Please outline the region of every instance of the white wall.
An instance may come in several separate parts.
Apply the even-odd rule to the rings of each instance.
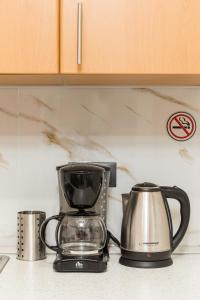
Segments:
[[[68,87],[1,87],[0,92],[0,251],[8,251],[15,252],[16,246],[16,215],[18,210],[37,209],[46,211],[48,216],[58,212],[58,187],[55,166],[72,161],[118,161],[118,178],[117,188],[111,190],[109,201],[108,226],[119,238],[122,215],[121,200],[121,192],[128,192],[134,184],[144,181],[151,181],[160,185],[176,185],[182,188],[188,193],[191,203],[191,222],[186,236],[178,250],[182,252],[200,252],[200,224],[199,220],[200,202],[200,139],[199,135],[200,93],[200,88],[193,87],[187,88],[180,87],[174,88],[148,88]],[[169,137],[166,130],[166,123],[169,116],[176,111],[185,111],[190,113],[196,118],[197,126],[196,134],[191,140],[184,142],[176,142]],[[179,222],[179,209],[174,200],[170,200],[172,207],[172,213],[175,224]]]

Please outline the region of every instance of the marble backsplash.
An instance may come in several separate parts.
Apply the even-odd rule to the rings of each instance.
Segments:
[[[182,252],[200,252],[200,224],[199,220],[200,204],[200,135],[199,131],[200,119],[200,87],[122,87],[0,87],[0,94],[0,251],[16,252],[16,234],[17,226],[16,215],[18,210],[45,210],[48,216],[58,213],[58,190],[56,166],[72,161],[116,161],[118,165],[117,180],[117,188],[110,189],[110,195],[108,205],[108,228],[119,238],[122,215],[121,193],[128,192],[134,184],[145,181],[151,181],[160,185],[177,185],[188,193],[191,203],[191,219],[188,231],[181,245],[177,251]],[[166,123],[170,115],[178,111],[185,111],[190,113],[195,117],[197,124],[197,131],[191,140],[183,142],[177,142],[169,137],[166,128]],[[179,221],[179,208],[175,200],[169,200],[174,222],[176,228]]]

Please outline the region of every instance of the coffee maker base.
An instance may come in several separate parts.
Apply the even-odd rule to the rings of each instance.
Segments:
[[[171,258],[163,260],[157,261],[143,261],[133,260],[122,257],[121,257],[119,261],[119,263],[125,266],[139,268],[160,268],[169,266],[173,264],[173,262]]]
[[[103,256],[103,257],[94,256],[96,257],[86,257],[74,258],[65,256],[57,255],[56,259],[53,264],[53,267],[56,272],[81,272],[98,273],[105,272],[107,268],[107,257]]]

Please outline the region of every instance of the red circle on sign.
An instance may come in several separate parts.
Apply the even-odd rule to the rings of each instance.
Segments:
[[[170,117],[167,122],[167,130],[169,135],[174,139],[178,141],[185,141],[191,138],[194,134],[196,130],[196,124],[195,120],[191,114],[184,112],[178,112],[170,116]]]

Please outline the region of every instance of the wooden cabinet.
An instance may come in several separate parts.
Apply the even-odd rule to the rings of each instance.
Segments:
[[[24,73],[28,74],[57,73],[59,70],[59,0],[1,0],[0,3],[0,73],[9,74],[20,74]]]
[[[0,0],[0,84],[5,81],[2,74],[28,74],[44,74],[48,75],[41,82],[49,83],[92,84],[200,84],[200,0],[176,0],[172,2],[161,0],[11,0]],[[56,74],[54,78],[49,78],[50,74]],[[21,76],[23,82],[27,77]],[[33,82],[38,84],[40,79]]]
[[[164,0],[80,0],[82,4],[82,61],[80,65],[77,64],[77,0],[61,0],[61,73],[80,74],[119,74],[160,75],[177,74],[181,75],[196,74],[200,74],[200,0],[194,0],[190,1],[184,0],[175,0],[171,2]]]

